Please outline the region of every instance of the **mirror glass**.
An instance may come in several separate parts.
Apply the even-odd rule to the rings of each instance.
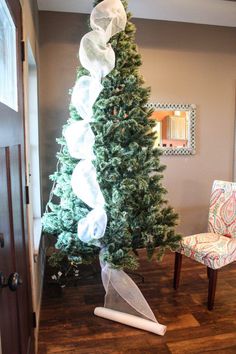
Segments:
[[[147,105],[154,110],[150,118],[154,120],[156,124],[153,129],[155,133],[155,142],[154,147],[163,149],[163,154],[168,155],[189,155],[195,153],[195,129],[196,105],[168,104],[151,103]]]

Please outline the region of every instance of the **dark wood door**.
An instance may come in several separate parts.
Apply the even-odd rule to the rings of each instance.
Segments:
[[[25,190],[25,179],[24,136],[23,101],[21,37],[22,36],[21,15],[21,8],[18,0],[5,0],[5,14],[10,16],[6,22],[2,16],[1,21],[2,28],[5,27],[1,37],[4,51],[0,54],[2,69],[6,66],[6,71],[2,72],[2,81],[6,75],[5,85],[3,93],[9,91],[10,95],[14,95],[14,84],[16,91],[16,106],[14,107],[4,101],[0,103],[0,242],[0,270],[3,282],[5,276],[5,284],[10,275],[16,273],[20,276],[22,283],[18,285],[16,291],[12,291],[8,286],[0,287],[0,329],[2,354],[26,354],[33,353],[33,344],[31,287],[30,282],[28,245],[25,219],[26,215]],[[15,64],[15,80],[10,70],[14,70],[14,62]],[[14,35],[9,34],[11,30],[15,31]],[[8,80],[11,88],[7,88]],[[10,46],[14,49],[9,51]],[[4,57],[8,55],[8,50],[11,55]],[[11,28],[7,29],[8,24]],[[10,101],[13,97],[9,96]]]

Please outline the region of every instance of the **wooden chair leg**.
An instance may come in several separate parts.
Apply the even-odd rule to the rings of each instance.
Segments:
[[[182,261],[182,254],[181,254],[177,252],[175,252],[175,260],[174,273],[174,277],[173,286],[175,290],[177,290],[179,286],[180,276]]]
[[[215,295],[217,280],[217,274],[218,274],[216,269],[213,269],[208,267],[207,271],[209,279],[208,296],[208,310],[213,310],[214,304]]]
[[[210,269],[212,268],[207,267],[207,276],[209,280],[210,278]]]

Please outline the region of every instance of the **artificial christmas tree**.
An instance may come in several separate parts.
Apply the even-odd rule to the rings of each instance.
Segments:
[[[167,204],[164,197],[166,192],[161,183],[164,167],[160,163],[160,151],[153,148],[154,136],[152,129],[155,124],[150,118],[152,111],[146,107],[149,96],[149,89],[143,87],[143,80],[137,71],[142,62],[134,41],[135,26],[129,22],[130,14],[127,15],[127,2],[122,0],[95,1],[90,20],[92,30],[84,36],[81,42],[79,55],[82,66],[78,71],[76,84],[73,89],[70,110],[70,118],[63,129],[63,137],[57,140],[62,147],[58,155],[58,168],[51,178],[54,182],[49,202],[43,218],[44,230],[57,236],[56,246],[60,251],[53,256],[53,261],[59,261],[66,257],[72,263],[91,263],[99,255],[103,270],[107,267],[118,283],[126,276],[119,269],[133,269],[138,267],[137,249],[146,247],[149,259],[158,250],[158,257],[162,256],[166,247],[173,249],[177,248],[180,237],[174,233],[177,216]],[[107,275],[107,269],[103,274],[103,282]]]

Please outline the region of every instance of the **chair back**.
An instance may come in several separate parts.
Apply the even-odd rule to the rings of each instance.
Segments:
[[[215,180],[213,184],[212,192],[210,201],[210,205],[208,223],[208,232],[216,233],[231,238],[236,238],[236,182],[228,182]]]

